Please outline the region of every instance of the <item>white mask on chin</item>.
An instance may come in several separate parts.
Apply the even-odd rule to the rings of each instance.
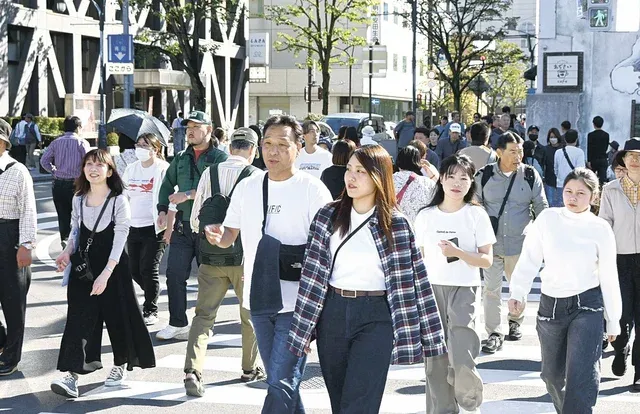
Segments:
[[[136,148],[135,150],[135,154],[138,159],[142,162],[148,161],[151,157],[151,151],[147,149],[141,148]]]

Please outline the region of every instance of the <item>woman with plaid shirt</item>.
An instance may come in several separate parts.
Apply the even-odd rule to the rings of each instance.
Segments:
[[[381,146],[363,146],[355,151],[349,161],[345,175],[346,193],[341,199],[320,209],[311,224],[298,296],[288,343],[291,351],[298,356],[304,355],[312,338],[316,338],[321,367],[334,413],[378,412],[384,391],[389,364],[410,364],[423,362],[425,357],[440,355],[446,352],[443,330],[433,294],[422,259],[407,219],[397,212],[391,158]]]

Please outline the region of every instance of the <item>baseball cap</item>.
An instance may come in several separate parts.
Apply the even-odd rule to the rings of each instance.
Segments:
[[[1,140],[5,141],[7,145],[6,146],[7,150],[12,148],[11,147],[11,143],[10,138],[12,132],[12,128],[11,127],[5,120],[1,119],[0,120],[0,140]]]
[[[205,112],[199,111],[193,111],[189,113],[188,117],[183,119],[182,121],[182,125],[185,126],[187,125],[189,121],[195,122],[196,123],[208,125],[212,125],[211,119],[209,117]]]
[[[449,130],[450,132],[461,133],[461,128],[460,124],[456,123],[452,123],[454,124],[451,124]]]
[[[373,127],[369,125],[366,125],[362,130],[362,135],[365,136],[372,137],[375,135],[375,131]]]
[[[534,125],[530,125],[527,130],[527,133],[531,132],[534,129],[538,131],[539,133],[540,129],[538,126]]]
[[[259,140],[258,136],[255,131],[249,128],[242,127],[237,129],[233,132],[230,138],[230,142],[237,141],[247,141],[254,145],[254,146],[258,146],[258,142]]]
[[[318,144],[322,144],[326,145],[329,151],[333,150],[332,149],[332,145],[333,145],[330,139],[326,138],[321,138],[318,143]]]

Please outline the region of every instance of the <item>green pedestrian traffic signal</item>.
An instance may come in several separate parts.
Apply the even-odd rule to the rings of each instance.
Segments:
[[[610,18],[609,9],[604,7],[595,7],[589,9],[589,17],[590,27],[600,29],[606,29],[610,27]]]

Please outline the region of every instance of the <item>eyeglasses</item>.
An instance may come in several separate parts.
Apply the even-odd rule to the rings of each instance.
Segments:
[[[640,161],[640,154],[637,153],[627,152],[627,154],[625,154],[624,158],[629,160]]]

